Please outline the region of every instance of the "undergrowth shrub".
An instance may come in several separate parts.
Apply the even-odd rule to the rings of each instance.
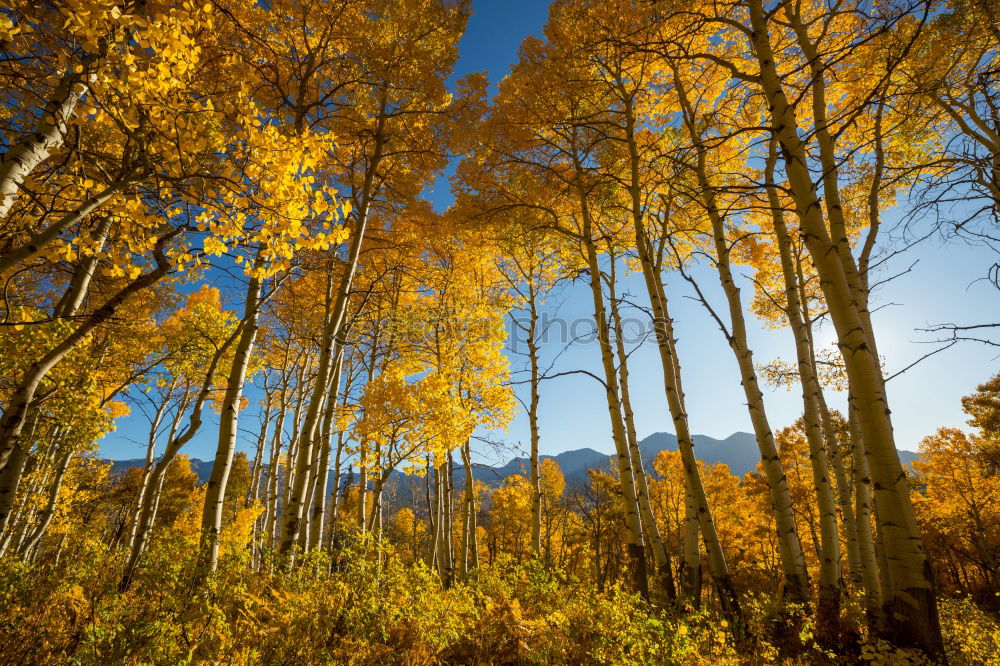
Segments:
[[[233,549],[221,559],[219,570],[202,585],[196,579],[195,543],[181,539],[154,539],[130,590],[122,595],[117,588],[125,557],[97,543],[82,543],[56,563],[33,567],[11,558],[0,560],[0,662],[12,664],[437,664],[706,664],[921,663],[915,655],[861,635],[853,638],[857,646],[837,656],[819,649],[813,639],[809,609],[782,605],[765,595],[743,597],[755,644],[738,654],[727,625],[713,610],[657,609],[618,586],[597,594],[587,583],[536,562],[498,561],[443,589],[436,573],[422,564],[405,564],[389,550],[381,552],[363,541],[333,561],[324,553],[307,554],[290,571],[269,559],[255,572],[246,553]],[[942,620],[952,664],[1000,663],[1000,627],[996,619],[967,599],[942,600]]]

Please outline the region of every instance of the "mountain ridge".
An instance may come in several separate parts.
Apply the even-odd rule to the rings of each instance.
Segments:
[[[692,435],[696,457],[704,463],[722,463],[728,466],[732,474],[742,477],[755,469],[760,455],[754,434],[738,431],[721,440],[705,435]],[[614,454],[606,454],[587,447],[550,455],[543,454],[539,458],[555,460],[562,471],[567,483],[584,480],[588,469],[610,470]],[[482,464],[474,464],[473,475],[476,480],[491,486],[499,485],[508,477],[526,472],[528,468],[528,457],[518,456],[503,464],[494,466]],[[638,443],[645,470],[649,473],[653,473],[652,462],[661,451],[678,451],[678,445],[675,433],[657,432],[646,437]],[[211,473],[213,462],[191,457],[191,468],[198,476],[198,484],[206,483]],[[145,459],[112,460],[111,474],[120,475],[130,469],[144,467]],[[900,461],[906,466],[919,456],[915,451],[898,450]],[[464,479],[464,472],[456,469],[456,476]]]

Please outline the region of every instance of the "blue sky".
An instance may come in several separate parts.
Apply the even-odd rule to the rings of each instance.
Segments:
[[[874,321],[880,350],[890,375],[932,349],[919,341],[931,339],[916,329],[940,322],[974,323],[993,320],[1000,309],[1000,292],[981,279],[997,257],[992,250],[933,237],[895,259],[885,270],[885,276],[911,269],[873,296]],[[701,305],[690,299],[692,289],[677,276],[664,276],[676,325],[692,431],[719,438],[751,429],[735,361],[722,336]],[[969,344],[956,346],[929,359],[888,384],[898,448],[916,450],[919,440],[941,426],[964,426],[960,399],[1000,370],[997,350]],[[530,34],[539,35],[547,17],[546,3],[538,0],[473,0],[473,13],[461,45],[456,76],[484,70],[495,84],[516,60],[519,43]],[[542,454],[586,447],[612,452],[606,403],[600,385],[580,374],[546,381],[541,388],[540,424]],[[656,347],[647,342],[631,356],[632,398],[640,437],[670,429]],[[101,456],[118,459],[144,456],[145,421],[137,414],[119,423],[118,431],[101,441]],[[789,330],[764,330],[751,320],[750,343],[758,363],[781,357],[789,361],[795,359]],[[589,291],[581,284],[567,286],[546,305],[549,313],[570,320],[592,318]],[[496,453],[486,446],[478,446],[482,462],[497,462],[510,458],[515,447],[525,450],[528,439],[527,419],[520,413],[506,433],[484,433],[492,439],[503,439],[509,447]],[[801,396],[795,391],[776,390],[765,393],[768,414],[775,429],[792,423],[801,412]],[[556,370],[599,369],[599,350],[594,343],[576,345],[560,356]],[[217,429],[213,413],[197,438],[188,445],[187,454],[204,459],[214,457]],[[258,423],[253,408],[241,415],[241,450],[253,447]],[[724,302],[714,274],[704,269],[694,271],[711,300],[724,311]],[[451,200],[446,177],[441,177],[427,194],[437,209],[444,209]],[[644,301],[640,276],[625,277],[620,290]],[[828,324],[817,333],[820,345],[833,342],[832,326]],[[563,346],[555,341],[544,350],[549,360],[559,353]],[[828,396],[833,407],[844,408],[844,395]],[[746,302],[750,292],[748,281],[741,280]],[[512,356],[512,365],[519,368],[523,360]]]

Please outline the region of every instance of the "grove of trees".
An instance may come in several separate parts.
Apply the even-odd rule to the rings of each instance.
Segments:
[[[871,302],[900,243],[930,234],[995,248],[1000,207],[1000,7],[983,0],[553,0],[542,36],[527,38],[494,95],[485,75],[453,76],[470,0],[3,0],[0,14],[0,663],[995,663],[1000,646],[1000,376],[967,391],[968,430],[944,428],[924,439],[912,467],[901,464]],[[669,288],[682,283],[696,294],[721,335],[700,340],[732,360],[761,459],[744,478],[698,459],[683,381],[697,372],[679,352]],[[573,481],[540,453],[542,401],[574,397],[548,389],[557,374],[579,374],[576,390],[599,390],[606,401],[614,463]],[[592,366],[556,374],[543,311],[565,284],[583,290],[593,320]],[[531,434],[524,473],[486,484],[475,473],[477,455],[522,409]],[[679,446],[648,460],[641,453],[632,396],[654,391]],[[114,475],[98,446],[125,419],[144,422],[145,465]],[[639,312],[658,353],[655,386],[634,381],[624,321]],[[758,323],[787,338],[795,362],[758,363],[748,333]],[[985,320],[940,326],[941,344],[995,344]],[[801,419],[777,424],[766,387],[787,386],[801,396]],[[200,484],[189,455],[195,437],[216,446],[209,477]],[[441,213],[425,196],[449,166],[453,204]],[[835,330],[835,350],[816,343],[821,324]],[[509,330],[525,343],[517,360],[506,347]],[[889,234],[896,223],[918,233]]]

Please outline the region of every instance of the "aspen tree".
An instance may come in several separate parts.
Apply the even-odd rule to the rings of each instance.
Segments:
[[[751,420],[768,481],[778,536],[787,597],[794,603],[803,603],[808,597],[807,574],[800,544],[792,516],[787,484],[775,444],[747,337],[747,331],[740,291],[733,277],[730,258],[732,244],[728,238],[724,214],[718,203],[718,189],[710,180],[705,128],[699,127],[695,107],[699,100],[693,100],[682,77],[675,65],[673,71],[674,88],[678,98],[685,129],[695,153],[694,170],[702,206],[710,223],[715,254],[714,261],[722,289],[727,301],[730,321],[729,329],[715,316],[737,360]],[[826,578],[825,598],[837,599],[839,574],[838,538],[835,520],[823,534],[833,551],[829,560],[832,571]],[[836,617],[837,602],[833,602],[829,617]],[[829,482],[824,473],[818,477],[829,488]]]
[[[902,644],[915,646],[936,657],[944,653],[930,566],[923,548],[910,501],[906,478],[896,453],[880,364],[874,352],[870,326],[866,320],[867,304],[858,302],[851,281],[857,270],[845,238],[833,219],[829,230],[823,218],[823,208],[808,170],[806,148],[798,133],[799,125],[778,70],[769,30],[770,19],[760,0],[747,0],[749,26],[740,28],[748,38],[759,67],[758,82],[767,100],[768,110],[784,159],[790,194],[795,204],[810,254],[818,271],[831,318],[837,331],[858,411],[858,419],[876,489],[876,513],[889,553],[886,573],[892,597],[887,599],[889,621],[895,640]],[[838,203],[830,200],[836,186],[831,154],[823,157],[828,214]]]
[[[504,219],[503,228],[509,224],[514,230],[511,235],[501,231],[499,245],[505,255],[504,274],[518,298],[519,312],[527,315],[527,321],[512,313],[511,322],[525,336],[523,341],[527,348],[529,396],[526,407],[529,426],[530,447],[529,456],[529,476],[532,489],[532,507],[531,538],[532,550],[537,557],[541,551],[541,479],[539,471],[539,459],[540,433],[539,418],[541,374],[540,359],[541,345],[547,332],[541,322],[539,313],[543,299],[551,290],[555,284],[559,258],[555,248],[549,248],[550,240],[542,233],[521,233],[517,224]]]
[[[647,568],[642,536],[642,529],[635,487],[633,467],[626,440],[620,400],[620,390],[610,338],[609,321],[604,301],[592,219],[586,190],[581,181],[583,177],[580,158],[572,146],[574,165],[577,172],[574,182],[582,221],[580,239],[585,252],[594,312],[596,329],[604,373],[604,383],[624,500],[624,509],[628,534],[627,548],[630,561],[630,572],[633,589],[648,597]]]
[[[208,572],[214,572],[218,563],[219,536],[222,526],[223,502],[236,445],[238,417],[246,380],[259,327],[259,319],[262,295],[262,286],[259,274],[255,272],[248,282],[240,335],[235,347],[229,375],[226,384],[226,391],[220,405],[221,413],[218,446],[207,488],[202,519],[201,552],[201,566]],[[261,271],[263,263],[258,256],[253,271]]]
[[[63,25],[89,53],[103,52],[94,62],[87,104],[93,112],[87,121],[78,117],[73,121],[94,126],[94,131],[80,132],[80,142],[33,193],[31,205],[16,204],[8,219],[14,233],[0,262],[4,272],[37,258],[34,268],[48,266],[61,255],[73,257],[84,244],[95,246],[70,283],[73,296],[60,305],[60,314],[78,307],[96,268],[92,258],[105,242],[110,276],[127,278],[118,291],[89,313],[78,315],[79,325],[41,354],[23,375],[0,420],[0,460],[4,459],[23,428],[25,411],[44,379],[93,332],[103,329],[119,308],[156,286],[171,271],[184,270],[203,261],[188,246],[195,232],[211,230],[204,239],[205,255],[224,252],[229,242],[260,241],[272,256],[288,250],[292,239],[303,245],[315,240],[329,245],[327,234],[302,233],[303,208],[327,207],[329,189],[305,187],[310,163],[323,148],[308,135],[289,143],[280,139],[273,128],[259,124],[263,112],[243,90],[220,109],[205,101],[232,72],[213,69],[210,76],[199,70],[203,51],[215,54],[217,46],[202,29],[214,26],[211,4],[188,8],[166,7],[155,22],[144,20],[145,3],[98,3],[96,7],[83,7]],[[274,216],[258,225],[249,224],[240,210],[263,209]],[[86,241],[86,220],[104,206],[94,225],[99,242]],[[275,178],[262,182],[255,178],[267,163]],[[68,209],[72,212],[49,224],[49,212]],[[199,48],[185,49],[196,33],[203,38]],[[205,178],[218,178],[223,187],[207,187]],[[103,233],[113,215],[114,239]],[[71,69],[79,75],[87,68],[77,63]],[[103,49],[113,37],[114,48]]]
[[[159,502],[160,493],[167,470],[183,447],[197,434],[202,424],[202,412],[215,386],[216,375],[233,346],[241,336],[243,321],[231,327],[223,318],[221,322],[210,322],[214,333],[218,337],[211,341],[213,348],[210,353],[205,353],[201,360],[207,361],[201,385],[191,407],[186,428],[167,442],[166,447],[152,471],[138,514],[137,526],[125,570],[119,583],[119,590],[124,592],[130,587],[149,539]],[[216,314],[211,311],[211,300],[207,311],[197,311],[193,314],[203,316]]]
[[[387,184],[408,190],[417,186],[442,164],[432,145],[444,138],[434,130],[441,128],[442,112],[452,106],[462,106],[465,100],[451,101],[442,84],[455,61],[457,42],[467,15],[467,8],[433,0],[428,0],[413,7],[398,7],[398,11],[382,14],[375,8],[363,20],[393,26],[393,30],[373,30],[371,39],[356,45],[359,51],[358,65],[361,69],[351,92],[356,102],[348,117],[349,131],[357,138],[353,152],[343,152],[346,181],[352,199],[351,236],[341,277],[321,339],[317,383],[306,409],[302,438],[282,526],[281,553],[288,553],[297,539],[304,513],[314,447],[318,444],[318,428],[322,403],[336,354],[336,333],[342,327],[372,209],[379,205]],[[396,51],[397,40],[404,35],[422,35],[418,41],[409,41],[415,52],[401,55]],[[403,159],[414,168],[399,171],[402,182],[391,181],[392,166]],[[412,59],[423,58],[422,66],[413,67]]]
[[[581,165],[590,137],[584,137],[585,130],[573,121],[573,113],[584,103],[575,90],[558,91],[558,77],[570,74],[564,68],[573,66],[562,62],[533,62],[526,49],[513,78],[509,79],[509,90],[501,88],[501,97],[509,94],[511,108],[503,110],[511,117],[501,120],[515,126],[521,121],[514,114],[528,114],[528,123],[536,123],[537,129],[531,129],[540,150],[548,150],[563,159],[571,172],[565,179],[565,203],[574,213],[577,232],[563,229],[562,234],[578,245],[585,261],[595,317],[596,330],[604,372],[601,380],[604,385],[617,455],[623,494],[623,508],[627,526],[630,579],[634,590],[648,595],[648,586],[641,524],[637,505],[632,471],[618,396],[618,383],[609,334],[609,326],[602,289],[597,247],[594,238],[599,232],[590,210],[591,183],[583,183],[587,175]],[[537,82],[558,95],[553,100],[553,108],[548,108],[537,96],[522,109],[517,107],[516,88],[535,83],[531,77],[537,77]],[[543,137],[547,129],[555,129],[554,137],[548,145]],[[531,46],[536,53],[543,48],[539,43]],[[490,146],[493,151],[504,150],[499,146]],[[552,81],[545,78],[553,75],[557,78]],[[535,94],[541,94],[541,89],[536,87]],[[556,181],[563,176],[552,175]],[[503,159],[502,152],[496,158]]]
[[[327,399],[321,432],[321,447],[317,464],[317,475],[313,497],[310,542],[313,548],[321,548],[326,516],[327,492],[333,421],[338,408],[344,351],[341,351],[337,358],[332,376]],[[339,469],[339,459],[337,465]]]
[[[613,248],[609,248],[610,268],[608,279],[609,298],[621,395],[622,414],[626,432],[629,453],[632,461],[636,483],[636,496],[645,536],[649,540],[656,569],[655,573],[658,583],[657,588],[670,602],[677,597],[671,568],[670,559],[653,513],[647,479],[636,432],[629,389],[628,355],[623,341],[624,331],[616,291],[616,261]]]

